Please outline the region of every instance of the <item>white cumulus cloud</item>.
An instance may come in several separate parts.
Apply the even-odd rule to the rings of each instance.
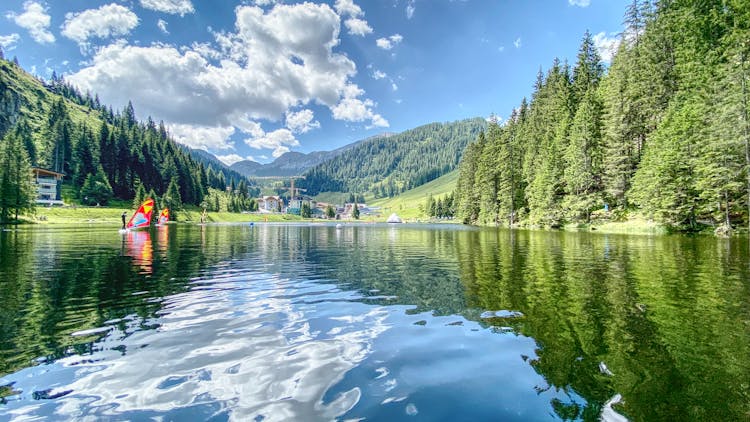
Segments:
[[[608,36],[605,32],[601,32],[593,36],[594,44],[603,62],[610,63],[619,46],[620,40],[615,34]]]
[[[252,156],[243,157],[237,154],[233,154],[223,155],[216,155],[216,159],[217,158],[225,164],[229,166],[233,164],[241,161],[248,160],[254,161]]]
[[[373,30],[366,21],[358,18],[350,18],[345,21],[345,25],[348,29],[350,34],[355,35],[364,36],[373,32]]]
[[[381,48],[385,50],[390,50],[402,41],[403,37],[399,34],[395,34],[387,37],[380,38],[376,40],[376,45]]]
[[[161,32],[165,34],[169,34],[169,32],[167,28],[167,22],[161,19],[159,19],[157,23],[157,27],[161,30]]]
[[[386,119],[372,111],[376,104],[368,98],[363,100],[358,98],[363,92],[357,85],[348,85],[344,92],[344,97],[336,106],[332,108],[333,115],[335,119],[356,122],[371,121],[370,127],[388,127],[389,125]]]
[[[372,75],[373,79],[378,80],[383,79],[387,77],[387,75],[386,73],[376,69],[373,73]]]
[[[206,126],[187,124],[173,124],[168,124],[168,131],[176,141],[196,149],[210,150],[227,150],[235,148],[227,141],[236,130],[232,127],[222,127]]]
[[[354,17],[360,16],[364,14],[361,8],[352,1],[354,0],[335,0],[334,7],[337,13],[341,15],[348,15]]]
[[[568,0],[568,3],[571,5],[581,7],[588,7],[590,4],[590,0]]]
[[[135,46],[120,42],[98,49],[88,64],[66,79],[83,91],[97,92],[103,102],[116,105],[132,100],[137,112],[185,129],[179,132],[185,143],[196,147],[219,148],[230,144],[228,128],[234,128],[250,136],[253,145],[270,145],[278,155],[285,148],[298,145],[289,138],[277,143],[284,133],[266,134],[259,127],[258,120],[279,121],[290,111],[312,103],[328,106],[335,118],[373,125],[383,125],[384,119],[373,111],[375,104],[367,99],[359,99],[358,109],[364,107],[352,120],[352,114],[343,111],[342,98],[362,97],[365,93],[360,90],[353,96],[346,96],[356,69],[355,63],[345,55],[333,50],[340,44],[341,18],[326,4],[288,4],[276,4],[270,11],[252,6],[241,6],[236,9],[236,32],[214,33],[214,42],[177,47],[167,45]],[[205,132],[215,129],[216,135],[210,138]],[[188,128],[199,128],[192,132]]]
[[[350,34],[355,35],[364,36],[373,32],[373,30],[369,25],[366,20],[360,18],[365,15],[361,8],[352,1],[354,0],[336,0],[334,7],[337,13],[342,17],[347,16],[349,17],[344,23]]]
[[[76,13],[70,13],[66,14],[65,21],[62,27],[62,35],[77,42],[80,45],[85,44],[91,37],[104,38],[126,35],[134,28],[138,25],[139,19],[135,14],[127,8],[115,3],[104,5],[97,9],[91,9]]]
[[[522,42],[520,37],[518,37],[513,43],[516,49],[518,49],[522,46]]]
[[[298,112],[287,111],[285,118],[286,126],[293,132],[291,133],[302,134],[320,127],[320,123],[317,121],[313,121],[314,117],[313,110],[305,109]]]
[[[193,5],[190,0],[140,0],[141,6],[148,9],[169,14],[178,14],[183,17],[186,14],[190,14],[195,12]]]
[[[290,151],[289,146],[299,146],[299,143],[292,133],[289,129],[282,128],[269,133],[265,133],[261,136],[250,138],[245,140],[245,143],[249,146],[256,149],[273,149],[272,156],[277,158],[285,153]]]
[[[409,0],[405,9],[406,13],[407,19],[411,19],[413,17],[415,10],[415,0]]]
[[[55,41],[55,36],[49,30],[51,20],[51,16],[46,12],[46,8],[39,3],[34,1],[28,1],[24,3],[24,13],[18,14],[11,12],[5,15],[6,17],[22,28],[27,29],[32,38],[39,44],[51,43]]]
[[[9,51],[14,49],[16,44],[20,39],[19,34],[15,33],[5,36],[0,36],[0,45],[5,51]]]

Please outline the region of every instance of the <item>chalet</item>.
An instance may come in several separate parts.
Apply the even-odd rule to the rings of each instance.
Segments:
[[[283,200],[278,196],[263,196],[257,200],[258,202],[258,209],[263,212],[275,212],[279,210],[279,206],[283,207]]]
[[[32,167],[33,181],[37,188],[38,193],[37,196],[36,203],[47,205],[65,205],[61,199],[58,190],[58,182],[63,178],[64,174],[49,170],[36,167]]]

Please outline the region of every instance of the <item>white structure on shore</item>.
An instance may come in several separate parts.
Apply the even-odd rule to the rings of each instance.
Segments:
[[[402,219],[395,213],[394,213],[390,215],[387,220],[387,223],[403,223]]]
[[[59,199],[59,196],[57,188],[59,179],[60,181],[64,175],[50,170],[34,167],[32,169],[34,183],[37,188],[37,196],[36,203],[47,205],[64,205],[63,201]]]
[[[263,196],[257,200],[259,208],[259,211],[264,212],[262,211],[269,212],[277,212],[281,206],[283,209],[283,200],[278,196]]]

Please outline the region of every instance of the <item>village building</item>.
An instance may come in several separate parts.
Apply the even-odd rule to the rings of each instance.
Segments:
[[[61,199],[58,189],[58,181],[62,180],[64,174],[42,168],[32,167],[32,174],[33,182],[37,188],[37,194],[36,203],[46,205],[64,205],[64,203]]]
[[[264,212],[276,212],[279,210],[279,206],[284,207],[283,199],[278,196],[264,196],[257,199],[259,211]]]

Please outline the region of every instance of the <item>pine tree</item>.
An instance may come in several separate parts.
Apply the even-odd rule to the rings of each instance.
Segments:
[[[92,133],[84,124],[81,128],[80,137],[74,148],[75,168],[75,172],[73,179],[75,186],[79,187],[83,186],[84,181],[88,175],[95,174],[97,170],[96,164],[99,160]]]
[[[625,57],[627,54],[624,42],[620,47],[612,62],[609,73],[600,86],[601,97],[603,98],[603,172],[602,177],[606,194],[612,206],[627,207],[626,193],[629,189],[632,176],[635,171],[635,155],[633,145],[630,141],[627,111],[629,107],[625,97],[628,74]]]
[[[301,207],[300,214],[302,218],[310,218],[312,213],[311,210],[310,205],[306,202],[304,202]]]
[[[475,176],[478,164],[479,157],[481,156],[486,143],[484,133],[479,134],[477,141],[468,145],[462,157],[459,169],[459,173],[456,191],[456,213],[458,218],[465,224],[472,224],[476,223],[479,213],[479,193],[475,186]]]
[[[573,69],[573,76],[572,91],[574,108],[578,108],[588,91],[597,87],[604,71],[601,60],[590,32],[587,29],[578,52],[576,64]]]
[[[28,154],[31,165],[37,165],[37,148],[32,136],[32,130],[27,120],[22,118],[17,124],[15,129],[15,133],[17,137],[19,137],[26,150]]]
[[[177,218],[177,210],[182,208],[182,201],[176,176],[170,182],[165,194],[163,195],[162,200],[162,206],[169,209],[170,213],[170,219],[176,222]]]
[[[498,170],[497,177],[497,206],[498,220],[505,222],[511,227],[515,224],[518,211],[522,207],[523,187],[521,182],[522,150],[520,143],[520,135],[522,122],[521,111],[514,110],[506,126],[499,136],[496,160]],[[452,211],[447,211],[448,215],[453,216]],[[524,103],[521,108],[525,108]]]
[[[133,209],[137,209],[145,200],[147,194],[143,185],[140,180],[136,180],[136,184],[137,186],[135,192],[135,196],[134,196],[132,205]]]
[[[501,163],[498,162],[501,145],[501,131],[497,120],[494,115],[489,118],[490,120],[486,134],[486,143],[483,153],[479,156],[475,176],[475,188],[478,192],[479,206],[478,223],[486,225],[499,225],[498,202],[498,188],[500,168]]]
[[[695,228],[697,211],[697,192],[695,188],[695,170],[697,150],[696,146],[702,138],[701,131],[705,124],[703,120],[706,110],[704,104],[685,93],[683,98],[674,101],[660,126],[654,134],[646,150],[643,161],[634,178],[631,196],[634,202],[642,207],[644,211],[660,220],[672,225]]]
[[[10,221],[11,213],[17,222],[19,214],[35,210],[36,189],[32,181],[32,171],[28,155],[21,139],[13,133],[8,133],[0,143],[0,223],[6,223]]]
[[[424,212],[428,217],[432,217],[434,216],[434,212],[435,202],[433,197],[432,194],[429,194],[424,207]]]
[[[569,143],[564,156],[565,162],[564,181],[566,193],[564,205],[568,218],[572,220],[589,220],[590,214],[595,208],[602,206],[600,175],[602,170],[601,141],[600,127],[601,121],[601,107],[593,88],[586,92],[575,116],[570,131]]]
[[[84,200],[84,203],[88,205],[106,205],[113,196],[113,190],[100,164],[97,169],[95,174],[88,174],[84,181],[81,190],[81,196]]]
[[[742,212],[741,202],[748,205],[746,211],[750,217],[750,140],[750,92],[747,87],[750,82],[750,64],[747,60],[749,45],[743,45],[730,38],[730,45],[726,52],[727,62],[718,67],[717,76],[710,78],[712,92],[710,94],[712,109],[708,114],[706,142],[700,143],[701,151],[698,160],[696,185],[705,204],[705,211],[711,212],[716,220],[722,221],[727,228],[731,228],[731,214]],[[743,183],[743,175],[747,178]]]
[[[353,218],[358,220],[360,216],[360,212],[356,202],[353,203],[352,216]]]

